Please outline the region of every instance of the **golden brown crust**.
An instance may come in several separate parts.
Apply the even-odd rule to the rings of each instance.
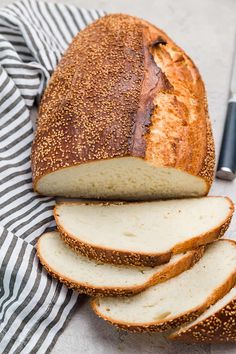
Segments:
[[[214,294],[205,300],[205,301],[202,305],[191,310],[190,312],[184,313],[180,316],[169,320],[165,322],[153,323],[139,323],[137,324],[120,322],[116,322],[108,316],[104,316],[103,314],[99,312],[99,298],[92,300],[91,306],[96,314],[113,325],[119,328],[133,332],[162,332],[170,329],[179,327],[185,323],[190,322],[194,320],[199,316],[208,308],[212,305],[216,303],[219,299],[226,295],[235,285],[236,281],[236,270],[226,279],[225,283],[215,290]],[[235,242],[231,240],[227,240],[227,241],[235,243]]]
[[[117,287],[100,287],[88,284],[79,283],[74,281],[74,280],[64,276],[50,266],[44,258],[42,253],[40,250],[40,238],[37,244],[37,255],[42,265],[43,265],[50,275],[66,285],[67,287],[72,289],[78,292],[91,296],[130,296],[138,293],[155,284],[163,282],[171,278],[176,276],[186,270],[192,267],[202,256],[204,252],[205,247],[200,247],[197,249],[191,251],[178,261],[174,264],[166,266],[164,270],[158,272],[150,277],[146,282],[141,285],[137,286],[126,286],[125,288]]]
[[[190,326],[185,330],[177,331],[170,335],[169,339],[182,342],[189,343],[215,343],[232,342],[236,342],[236,320],[235,322],[236,314],[236,298],[235,298],[227,304],[222,308],[213,314],[194,325]]]
[[[46,90],[41,104],[36,135],[32,150],[32,169],[35,189],[38,180],[45,175],[63,168],[101,159],[128,156],[141,157],[155,166],[166,167],[173,167],[203,178],[206,182],[206,194],[213,179],[214,167],[214,145],[208,116],[204,85],[196,67],[186,54],[163,32],[147,22],[127,15],[107,15],[89,26],[75,37],[54,73]]]
[[[171,251],[161,254],[147,254],[120,250],[116,250],[111,248],[101,247],[84,242],[77,237],[76,238],[65,230],[59,221],[57,210],[57,204],[54,209],[54,215],[57,227],[64,241],[75,251],[89,258],[106,263],[140,266],[145,266],[152,267],[169,262],[170,258],[175,254],[179,254],[206,244],[211,242],[223,236],[229,226],[234,210],[234,206],[231,200],[227,198],[230,204],[229,213],[226,218],[224,223],[219,225],[207,233],[199,235],[184,242],[177,244]],[[109,202],[105,203],[109,205]]]
[[[207,141],[204,159],[201,168],[198,173],[198,176],[204,178],[205,180],[208,184],[208,190],[212,184],[214,180],[215,166],[215,146],[212,131],[210,119],[208,115],[207,104],[206,102],[206,113],[207,117],[206,124],[206,137]]]

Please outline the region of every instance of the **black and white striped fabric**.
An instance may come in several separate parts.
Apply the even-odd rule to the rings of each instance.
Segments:
[[[54,200],[36,195],[32,189],[30,161],[30,153],[33,136],[33,127],[30,116],[33,106],[39,99],[48,80],[58,61],[74,35],[84,27],[104,14],[102,11],[80,9],[69,5],[55,4],[30,0],[22,0],[0,9],[0,353],[46,353],[50,351],[57,337],[62,330],[73,311],[78,301],[78,296],[48,276],[37,260],[35,246],[38,237],[47,229],[54,226],[52,211]]]

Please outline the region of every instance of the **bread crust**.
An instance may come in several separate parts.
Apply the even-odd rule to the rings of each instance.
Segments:
[[[157,167],[172,167],[203,179],[206,184],[206,195],[214,177],[214,144],[208,115],[205,88],[197,68],[186,54],[162,31],[147,22],[128,15],[115,14],[106,16],[89,26],[75,37],[51,78],[41,103],[36,134],[32,149],[32,163],[33,183],[36,191],[38,182],[43,176],[62,169],[94,161],[129,156],[138,157]],[[162,112],[170,116],[159,128]]]
[[[226,280],[224,284],[217,288],[212,296],[208,297],[204,303],[201,306],[193,308],[191,311],[184,313],[180,316],[169,320],[157,323],[153,322],[147,323],[136,323],[138,324],[120,322],[116,322],[111,318],[109,316],[105,316],[99,312],[99,298],[91,300],[91,306],[95,313],[106,321],[117,327],[128,331],[141,333],[144,332],[162,332],[170,329],[179,327],[183,324],[194,320],[204,312],[208,308],[212,305],[216,303],[219,299],[226,295],[235,285],[236,281],[236,269]],[[226,241],[236,244],[236,242],[231,240]],[[218,241],[221,242],[221,240]]]
[[[155,47],[152,52],[156,63],[164,71],[165,76],[172,86],[172,90],[166,91],[164,97],[169,93],[169,103],[165,100],[159,99],[160,93],[159,91],[154,102],[156,106],[151,118],[152,122],[147,140],[146,159],[156,165],[161,166],[170,166],[200,177],[204,179],[206,183],[206,195],[214,179],[215,159],[215,151],[213,135],[208,110],[207,99],[204,84],[198,69],[189,56],[168,37],[162,30],[158,29],[161,37],[168,45]],[[170,118],[163,128],[163,118],[159,127],[158,123],[160,112],[160,106],[163,106],[166,118],[166,105],[169,107],[168,111]],[[170,139],[168,145],[164,144],[166,139]],[[155,26],[148,24],[155,30]],[[170,112],[174,112],[173,116]]]
[[[198,323],[187,328],[186,330],[182,329],[173,333],[169,337],[169,339],[182,342],[189,343],[215,343],[232,342],[236,342],[236,323],[235,319],[236,313],[236,297],[215,313],[204,319]]]
[[[145,266],[152,267],[163,264],[168,262],[173,255],[186,252],[187,251],[209,243],[223,236],[228,228],[234,212],[234,206],[231,200],[227,196],[226,198],[230,204],[229,212],[223,224],[219,225],[207,233],[196,236],[182,243],[177,244],[174,248],[165,253],[159,254],[155,254],[117,250],[106,247],[101,247],[84,242],[66,231],[60,223],[57,211],[57,204],[54,209],[54,215],[57,227],[64,241],[75,251],[89,258],[95,259],[95,260],[107,263],[140,266]],[[87,203],[81,202],[82,205]],[[68,205],[68,202],[64,203]],[[73,202],[69,203],[73,205]],[[109,202],[105,203],[109,205]]]
[[[76,282],[71,278],[66,277],[51,267],[44,258],[40,248],[40,238],[37,244],[37,255],[41,263],[50,275],[56,279],[63,283],[69,288],[81,293],[92,296],[131,296],[138,293],[155,284],[163,282],[171,278],[176,276],[186,270],[192,267],[202,256],[206,247],[203,246],[191,251],[182,258],[171,265],[166,265],[165,269],[156,272],[156,273],[149,277],[149,279],[141,285],[136,286],[116,287],[109,287],[95,286],[91,284],[88,284]]]

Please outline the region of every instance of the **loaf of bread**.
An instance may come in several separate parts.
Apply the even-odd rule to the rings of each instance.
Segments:
[[[206,96],[204,86],[198,70],[190,58],[163,32],[147,22],[127,15],[115,14],[106,16],[89,26],[75,37],[51,78],[41,103],[36,134],[32,150],[32,166],[34,186],[35,190],[44,195],[55,195],[73,197],[119,199],[149,199],[198,196],[206,195],[212,182],[214,167],[214,147],[208,114]]]
[[[170,334],[171,339],[190,342],[236,341],[235,310],[235,289],[231,290],[236,284],[236,242],[228,240],[215,240],[224,234],[232,217],[234,206],[229,198],[219,197],[206,197],[213,180],[215,159],[214,145],[208,112],[205,88],[198,70],[190,58],[165,33],[146,21],[128,15],[114,14],[103,17],[89,26],[75,37],[52,76],[41,103],[34,142],[32,148],[32,169],[34,190],[43,195],[100,199],[107,199],[112,201],[63,202],[56,205],[54,213],[58,231],[45,234],[38,240],[37,253],[40,261],[52,276],[78,292],[98,297],[92,300],[92,307],[99,316],[120,328],[140,332],[164,331],[182,326]],[[155,199],[172,199],[159,201]]]
[[[163,283],[155,285],[132,297],[127,298],[123,297],[117,298],[107,297],[95,299],[92,303],[93,308],[98,315],[107,321],[121,328],[132,331],[143,332],[141,331],[156,332],[163,331],[180,326],[184,323],[194,320],[218,300],[230,291],[234,287],[236,280],[236,242],[229,240],[218,240],[208,246],[203,256],[192,268],[169,280]],[[235,320],[230,316],[226,325],[230,325],[230,322]]]
[[[233,212],[234,207],[230,199],[222,197],[204,197],[173,200],[132,203],[95,203],[91,202],[83,203],[66,202],[57,204],[54,213],[58,229],[67,244],[81,254],[100,261],[109,263],[145,266],[154,266],[168,262],[173,254],[181,253],[213,241],[223,235],[229,225]]]

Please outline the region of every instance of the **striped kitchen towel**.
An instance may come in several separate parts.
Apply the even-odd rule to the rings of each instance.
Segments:
[[[41,197],[33,192],[32,187],[30,160],[31,143],[33,139],[32,108],[37,103],[54,68],[74,35],[84,27],[104,14],[102,11],[80,9],[69,5],[55,4],[30,0],[22,0],[0,9],[0,353],[48,353],[52,348],[53,344],[75,308],[78,301],[78,296],[48,276],[37,260],[35,246],[38,237],[47,229],[54,226],[52,211],[54,200],[50,198]]]

